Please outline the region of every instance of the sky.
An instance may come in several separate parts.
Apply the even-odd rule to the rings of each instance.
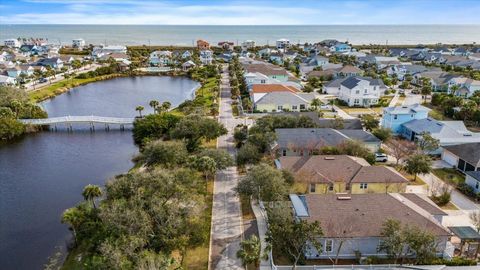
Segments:
[[[209,0],[172,0],[168,1],[140,0],[0,0],[0,24],[137,24],[184,25],[318,25],[423,24],[480,24],[480,0],[299,0],[295,1],[279,0],[243,0],[231,1]]]

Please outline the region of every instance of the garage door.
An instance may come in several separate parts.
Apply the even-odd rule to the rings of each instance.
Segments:
[[[456,166],[457,164],[457,157],[451,153],[444,150],[442,159],[449,164],[453,166]]]

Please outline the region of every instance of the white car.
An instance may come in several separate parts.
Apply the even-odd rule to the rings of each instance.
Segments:
[[[376,153],[375,156],[375,161],[378,162],[387,162],[388,158],[386,154],[380,153]]]

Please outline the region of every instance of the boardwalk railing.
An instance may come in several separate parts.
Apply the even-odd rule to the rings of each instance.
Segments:
[[[126,125],[133,124],[135,118],[127,118],[107,117],[95,116],[71,116],[57,117],[38,119],[20,119],[19,121],[25,124],[34,125],[44,125],[67,124],[84,123],[91,124],[96,124],[94,123],[103,124],[111,124]]]

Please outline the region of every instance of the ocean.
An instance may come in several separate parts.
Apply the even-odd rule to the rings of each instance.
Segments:
[[[71,44],[71,40],[75,38],[83,38],[87,44],[130,45],[163,45],[190,46],[198,39],[204,39],[213,44],[223,41],[231,41],[239,44],[245,40],[254,40],[259,45],[273,45],[277,39],[286,38],[295,43],[316,42],[325,39],[336,39],[342,41],[348,41],[354,45],[371,44],[408,45],[444,43],[442,44],[465,44],[480,43],[480,25],[339,25],[329,26],[325,25],[265,26],[205,26],[145,25],[16,25],[0,24],[0,40],[22,37],[46,38],[52,43]]]

